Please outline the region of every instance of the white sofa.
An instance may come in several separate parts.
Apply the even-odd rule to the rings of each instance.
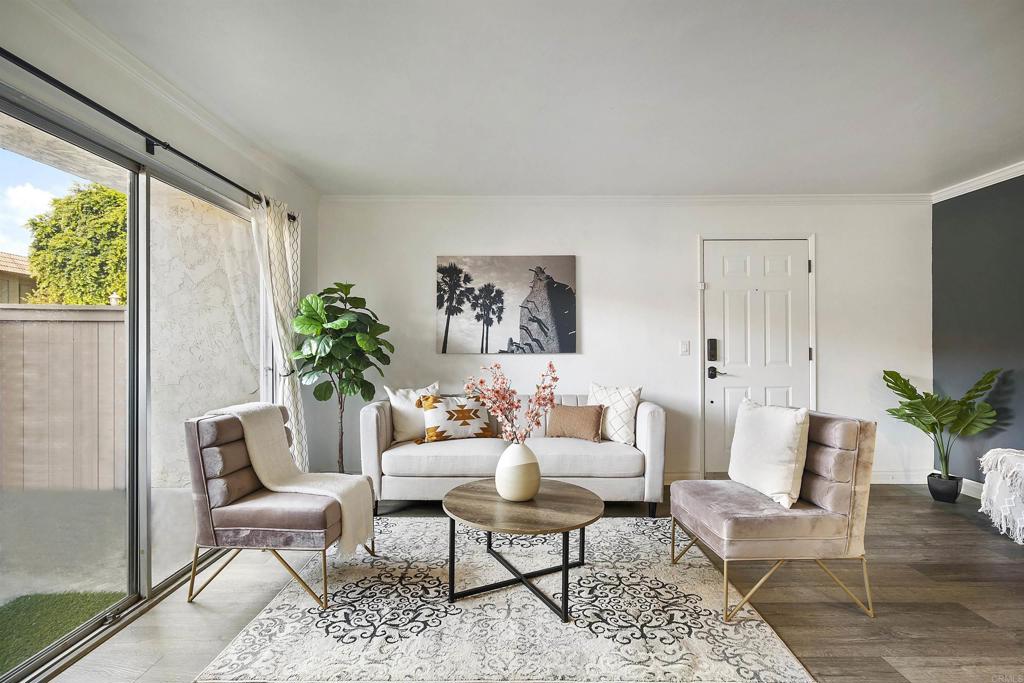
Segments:
[[[411,441],[393,443],[390,402],[376,401],[362,408],[360,419],[360,433],[362,472],[372,478],[376,501],[439,500],[451,489],[466,482],[493,476],[499,458],[507,443],[497,438],[462,439],[419,444]],[[592,442],[579,439],[545,437],[547,421],[526,442],[538,457],[542,475],[586,487],[607,501],[641,501],[649,503],[649,514],[654,515],[656,503],[662,502],[665,452],[665,410],[652,402],[640,402],[636,418],[636,447],[610,441]],[[556,403],[567,405],[586,405],[586,395],[556,395]]]

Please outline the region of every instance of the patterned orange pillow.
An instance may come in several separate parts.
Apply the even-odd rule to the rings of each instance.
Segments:
[[[488,438],[497,436],[492,429],[489,412],[478,399],[463,397],[445,397],[437,395],[424,395],[417,400],[416,405],[424,411],[425,431],[425,438],[417,440],[418,443],[468,438]]]

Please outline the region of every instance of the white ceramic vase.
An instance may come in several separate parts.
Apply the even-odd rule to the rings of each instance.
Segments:
[[[538,460],[532,450],[524,444],[511,443],[503,452],[498,462],[495,475],[495,483],[498,494],[506,500],[517,502],[528,501],[536,495],[540,487],[540,472]]]

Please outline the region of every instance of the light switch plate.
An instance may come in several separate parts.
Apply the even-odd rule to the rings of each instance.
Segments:
[[[687,340],[681,340],[679,343],[679,356],[690,356],[690,342]]]

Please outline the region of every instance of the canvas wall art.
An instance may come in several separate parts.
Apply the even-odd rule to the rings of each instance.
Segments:
[[[538,353],[575,353],[577,348],[576,309],[575,256],[557,255],[551,256],[437,256],[436,289],[437,352],[453,354]]]

